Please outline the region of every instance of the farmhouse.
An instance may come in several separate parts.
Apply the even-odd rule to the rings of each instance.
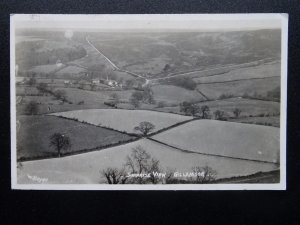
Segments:
[[[92,84],[100,84],[100,80],[98,79],[93,79],[92,82]]]
[[[112,87],[114,87],[118,86],[118,82],[113,80],[107,80],[106,82],[108,83],[106,84]]]
[[[71,84],[73,83],[69,80],[64,80],[64,84]]]
[[[59,67],[61,67],[63,64],[59,58],[56,62],[56,66]]]

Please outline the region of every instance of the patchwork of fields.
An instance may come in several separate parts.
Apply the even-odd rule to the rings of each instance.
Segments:
[[[165,113],[152,111],[140,110],[132,110],[110,109],[94,109],[92,110],[81,110],[65,112],[57,113],[53,114],[53,115],[76,119],[92,124],[99,125],[115,129],[121,131],[125,131],[129,133],[138,133],[134,129],[134,127],[138,126],[140,122],[146,121],[150,122],[156,126],[153,132],[170,126],[178,123],[192,119],[192,117]]]
[[[61,158],[23,162],[23,168],[18,171],[18,184],[35,183],[28,176],[35,176],[48,179],[47,183],[54,184],[94,184],[103,183],[106,181],[100,176],[100,172],[108,167],[113,167],[122,168],[128,154],[129,156],[133,148],[139,146],[143,147],[146,151],[156,158],[160,160],[160,163],[164,170],[173,169],[176,171],[186,172],[191,171],[192,166],[203,166],[208,165],[217,171],[217,178],[222,178],[252,174],[261,171],[271,171],[277,168],[277,166],[273,164],[255,162],[207,156],[191,153],[184,153],[145,139],[143,139],[138,141],[115,147],[98,151]]]
[[[273,171],[279,168],[280,132],[280,32],[276,30],[193,33],[185,32],[122,33],[96,32],[77,32],[72,39],[65,40],[64,34],[59,31],[59,38],[51,40],[55,35],[41,35],[21,36],[17,38],[19,57],[15,60],[20,69],[17,79],[16,93],[17,123],[17,142],[18,184],[34,183],[33,177],[46,178],[49,184],[92,184],[105,183],[105,179],[99,175],[101,171],[110,167],[122,168],[133,148],[140,146],[158,160],[163,171],[173,170],[183,172],[190,172],[194,166],[208,166],[217,172],[217,179],[250,175],[259,172]],[[57,158],[58,153],[50,144],[50,136],[59,133],[70,137],[71,147],[67,150],[63,150],[63,157]],[[200,120],[201,112],[197,112],[194,116],[187,116],[190,112],[182,110],[183,102],[199,110],[204,106],[209,106],[208,119]],[[154,124],[155,128],[144,137],[139,137],[135,129],[142,121]],[[224,112],[224,118],[216,118],[215,113],[218,109]],[[234,114],[235,109],[241,110],[239,115]]]

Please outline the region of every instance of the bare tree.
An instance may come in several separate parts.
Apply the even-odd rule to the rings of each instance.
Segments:
[[[201,167],[197,166],[192,168],[193,172],[197,174],[196,178],[195,179],[196,183],[208,183],[214,181],[216,178],[217,172],[210,167],[206,166],[205,167]]]
[[[93,83],[90,85],[90,89],[93,91],[95,91],[97,86],[97,85]]]
[[[44,95],[47,94],[48,90],[47,89],[48,85],[45,83],[39,83],[37,87],[37,88],[40,92],[40,93]]]
[[[210,110],[208,106],[206,105],[202,106],[201,107],[202,119],[207,119],[209,115]]]
[[[119,103],[120,99],[119,95],[116,93],[114,93],[110,95],[110,97],[115,105]]]
[[[147,170],[148,173],[150,173],[150,177],[149,179],[152,184],[157,184],[159,182],[160,178],[161,177],[156,176],[155,173],[159,173],[161,171],[160,169],[159,160],[155,159],[156,158],[152,158],[149,163]]]
[[[144,87],[143,89],[142,96],[143,96],[142,101],[145,103],[151,104],[155,104],[154,96],[152,95],[154,95],[152,90],[151,88],[147,86],[148,87]]]
[[[67,101],[66,98],[66,92],[63,90],[57,90],[54,92],[54,96],[59,100],[63,101],[63,102]]]
[[[67,136],[63,134],[59,133],[54,133],[54,134],[50,136],[50,142],[49,146],[54,148],[57,152],[59,158],[61,155],[61,150],[66,150],[70,148],[71,146],[70,138]]]
[[[142,133],[143,136],[147,136],[147,134],[155,129],[155,125],[152,124],[152,123],[145,121],[143,122],[141,122],[138,127],[137,125],[134,129],[135,130],[136,130]]]
[[[186,115],[190,115],[194,116],[200,112],[200,107],[198,105],[190,103],[191,102],[182,102],[180,105],[180,112],[184,112]]]
[[[130,103],[136,108],[138,108],[140,105],[140,101],[138,99],[134,98],[130,98]]]
[[[101,175],[106,178],[108,184],[125,184],[128,178],[126,175],[124,167],[123,169],[113,168],[110,167],[106,169],[102,171],[101,170]]]
[[[169,168],[168,168],[166,172],[166,175],[164,180],[165,184],[170,184],[174,183],[174,179],[173,176],[175,172],[175,169]]]
[[[237,119],[240,115],[242,111],[238,108],[235,108],[233,111],[234,114]]]
[[[225,112],[220,110],[216,110],[214,113],[216,121],[217,120],[225,120],[224,116]]]
[[[33,86],[37,83],[35,77],[34,79],[33,77],[28,80],[28,85]]]
[[[158,160],[153,157],[144,149],[140,146],[135,147],[137,148],[133,148],[132,152],[130,156],[127,156],[127,161],[126,159],[125,167],[128,168],[131,173],[144,174],[148,174],[151,176],[147,177],[140,177],[142,176],[134,177],[130,178],[129,182],[132,183],[144,184],[147,183],[157,184],[160,180],[161,178],[157,176],[155,176],[155,172],[159,173],[161,171],[160,169],[159,160]]]

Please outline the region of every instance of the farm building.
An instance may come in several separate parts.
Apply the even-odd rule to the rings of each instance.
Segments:
[[[106,84],[112,87],[114,87],[119,86],[117,81],[112,80],[108,80],[107,79]]]
[[[56,62],[56,66],[59,67],[61,67],[63,64],[59,58]]]
[[[69,80],[64,80],[64,84],[71,84],[73,83]]]
[[[92,84],[100,84],[100,80],[98,79],[93,79],[92,82]]]

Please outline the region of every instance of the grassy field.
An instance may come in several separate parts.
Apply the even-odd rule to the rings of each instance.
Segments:
[[[82,72],[86,72],[87,70],[83,68],[76,66],[68,66],[64,68],[58,71],[58,72],[55,74],[59,76],[65,74],[73,74],[75,77],[75,74],[78,74]]]
[[[29,70],[30,72],[41,73],[52,73],[59,69],[61,69],[55,64],[50,65],[52,64],[48,65],[42,65],[36,66]]]
[[[18,159],[32,157],[53,155],[55,152],[54,148],[49,148],[50,136],[55,133],[61,133],[66,135],[70,138],[72,146],[69,152],[75,152],[79,150],[94,148],[132,139],[132,137],[118,132],[99,127],[52,116],[18,116],[17,120],[20,127],[17,133],[17,155]]]
[[[261,125],[265,125],[277,127],[280,127],[280,117],[278,116],[271,116],[269,117],[247,117],[235,119],[230,119],[230,121],[242,123],[255,124]]]
[[[40,94],[38,89],[36,87],[24,86],[17,86],[16,89],[16,96],[25,96],[38,95]]]
[[[162,133],[158,134],[153,137],[155,139],[173,146],[197,152],[235,157],[246,159],[261,160],[272,162],[276,162],[278,155],[280,146],[279,145],[279,129],[274,127],[270,127],[248,124],[210,120],[197,120],[174,128]]]
[[[18,183],[22,184],[31,183],[36,183],[27,176],[34,176],[48,179],[46,183],[55,184],[75,184],[104,183],[105,181],[99,172],[108,167],[114,167],[121,168],[126,160],[126,156],[129,155],[134,147],[141,146],[154,157],[160,160],[163,171],[170,169],[180,172],[190,172],[192,167],[197,166],[209,166],[217,171],[217,178],[224,178],[247,175],[262,171],[264,172],[276,169],[276,165],[263,163],[215,157],[201,155],[197,154],[181,152],[146,139],[145,139],[123,145],[88,153],[60,158],[31,161],[22,163],[22,168],[18,168]]]
[[[280,77],[280,71],[281,71],[279,62],[275,64],[265,64],[253,67],[240,68],[231,70],[231,71],[226,73],[213,76],[202,77],[200,78],[195,78],[194,80],[199,83],[218,82],[229,81],[239,79],[243,79],[260,78],[277,76]]]
[[[121,131],[125,131],[129,133],[135,133],[138,132],[134,130],[134,127],[138,126],[140,122],[146,121],[150,122],[155,125],[155,131],[175,124],[187,120],[192,119],[192,117],[166,113],[150,111],[142,110],[134,110],[112,109],[94,109],[92,110],[81,110],[65,112],[58,113],[52,114],[54,115],[61,116],[69,118],[75,118],[80,121],[84,121],[96,125],[100,124],[104,126],[109,127]]]
[[[48,113],[68,111],[82,109],[104,109],[111,108],[103,103],[110,99],[112,94],[117,94],[121,102],[128,102],[133,91],[134,90],[128,90],[118,91],[110,90],[94,91],[84,90],[77,88],[67,88],[63,87],[55,88],[54,91],[58,90],[62,90],[66,92],[66,97],[69,102],[63,103],[59,100],[55,99],[55,97],[49,94],[43,97],[36,87],[22,87],[18,86],[16,89],[19,103],[17,107],[17,114],[26,114],[25,109],[27,104],[32,100],[38,102],[38,114],[43,114]]]
[[[103,104],[103,102],[109,99],[111,95],[115,93],[116,94],[118,95],[120,101],[129,101],[130,96],[133,92],[133,90],[113,91],[114,90],[96,91],[91,91],[74,88],[59,88],[55,90],[64,90],[66,93],[67,99],[75,104],[81,101],[85,101],[83,102],[88,105],[92,105]]]
[[[196,91],[189,90],[179,87],[171,85],[156,85],[152,87],[152,90],[154,94],[154,98],[156,102],[160,102],[160,101],[164,102],[168,107],[172,104],[178,104],[184,101],[191,101],[191,102],[203,100],[203,97]]]
[[[245,80],[237,81],[222,83],[200,84],[197,85],[197,88],[202,92],[210,99],[217,99],[223,94],[230,94],[234,96],[242,96],[245,94],[252,95],[256,94],[262,95],[266,96],[267,92],[272,90],[275,88],[280,86],[280,77],[275,77],[273,78],[262,79],[252,80]]]
[[[276,102],[259,100],[252,99],[238,98],[230,98],[228,99],[220,100],[203,102],[198,104],[200,107],[204,105],[206,105],[210,108],[211,112],[211,113],[217,110],[221,110],[225,112],[228,116],[232,117],[234,116],[233,111],[235,108],[240,108],[241,112],[240,116],[248,116],[267,115],[271,116],[274,115],[278,115],[280,112],[280,103]]]
[[[269,116],[278,115],[280,112],[280,103],[276,102],[259,100],[252,99],[238,98],[231,98],[227,99],[210,101],[206,101],[196,104],[200,107],[206,105],[210,108],[210,114],[212,115],[214,111],[219,110],[225,111],[226,117],[234,117],[233,110],[238,107],[241,111],[240,117],[258,116],[265,116],[263,115]],[[156,108],[155,110],[166,112],[181,113],[179,105],[178,106],[170,107]]]

